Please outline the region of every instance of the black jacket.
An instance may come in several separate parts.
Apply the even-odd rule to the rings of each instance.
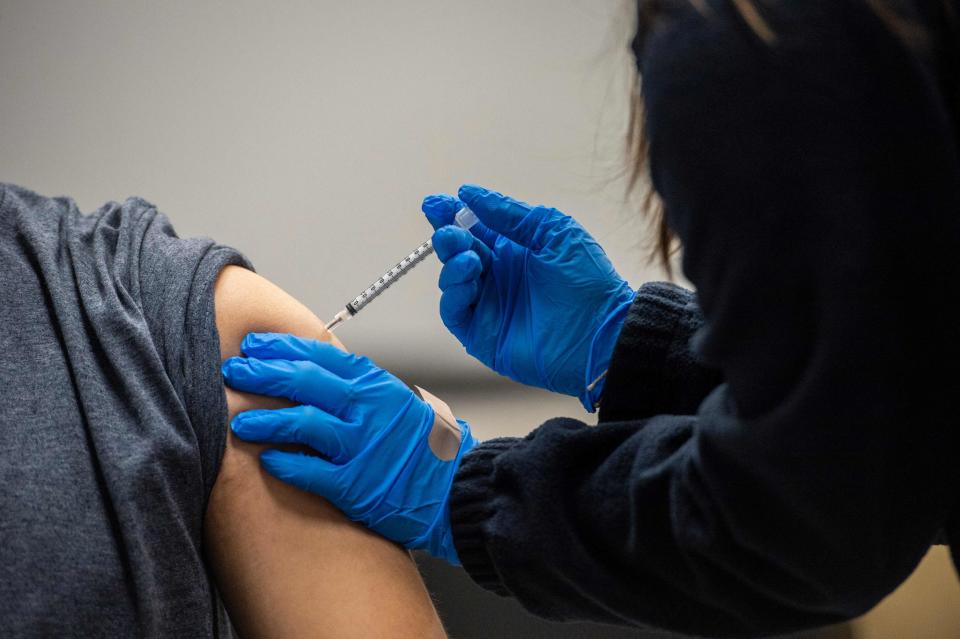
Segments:
[[[960,543],[960,526],[954,520],[960,494],[960,313],[960,171],[956,114],[957,39],[942,38],[943,2],[899,3],[928,28],[921,40],[909,22],[890,27],[862,1],[753,3],[762,12],[748,19],[720,0],[698,12],[693,2],[677,4],[635,43],[644,87],[654,185],[667,206],[668,222],[684,245],[683,271],[698,289],[692,293],[665,283],[642,286],[615,349],[596,428],[572,419],[552,419],[525,438],[489,440],[466,456],[452,488],[451,513],[456,547],[466,570],[484,587],[516,598],[530,611],[551,618],[649,625],[709,636],[760,636],[845,620],[870,609],[909,575],[943,528],[954,545]]]

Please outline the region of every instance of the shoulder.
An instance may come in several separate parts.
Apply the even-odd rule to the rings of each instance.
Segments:
[[[175,237],[173,229],[166,217],[159,213],[154,205],[140,197],[131,197],[122,202],[108,201],[92,212],[83,214],[74,199],[66,196],[46,196],[28,188],[6,183],[0,183],[0,219],[9,227],[13,227],[34,244],[63,243],[79,248],[83,245],[103,249],[105,244],[115,244],[126,236],[156,232]]]
[[[27,188],[7,183],[0,183],[0,216],[7,220],[24,221],[45,221],[58,219],[72,210],[76,210],[76,206],[72,199],[65,197],[47,197]]]

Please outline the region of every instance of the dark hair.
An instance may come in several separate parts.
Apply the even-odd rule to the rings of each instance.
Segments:
[[[630,164],[627,174],[627,193],[633,192],[641,183],[646,187],[641,202],[641,209],[654,228],[654,245],[650,255],[651,262],[659,261],[668,275],[672,275],[671,258],[679,248],[677,240],[667,223],[664,203],[653,187],[649,173],[649,151],[646,130],[641,78],[635,73],[630,99],[630,112],[627,130],[626,153]],[[940,33],[934,33],[903,14],[894,5],[894,0],[863,0],[886,24],[891,31],[914,49],[930,52],[937,46],[954,47],[947,55],[957,56],[960,37],[960,19],[952,0],[941,0],[941,18],[944,24]],[[663,13],[663,0],[638,0],[636,31],[633,41],[634,51],[638,56],[640,46]],[[770,46],[776,46],[776,33],[765,20],[752,0],[731,0],[733,6],[756,35]],[[949,76],[944,81],[944,88],[956,125],[960,125],[960,69],[955,67],[944,71]],[[704,0],[685,0],[705,16],[709,14]],[[932,42],[935,37],[940,44]]]
[[[659,260],[668,275],[672,275],[670,257],[678,248],[675,237],[666,222],[663,202],[653,187],[649,172],[649,144],[645,123],[645,113],[641,79],[639,74],[634,74],[631,89],[626,145],[626,156],[630,165],[627,175],[627,193],[633,192],[643,182],[645,189],[641,202],[641,210],[652,224],[655,231],[654,247],[650,254],[650,262]],[[632,42],[635,54],[639,56],[638,43],[643,42],[661,12],[660,2],[653,0],[648,1],[638,0],[637,5],[636,31]]]

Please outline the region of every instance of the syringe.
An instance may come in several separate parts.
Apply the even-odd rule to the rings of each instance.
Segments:
[[[434,252],[432,239],[428,239],[402,260],[384,274],[364,291],[345,306],[326,326],[327,330],[332,331],[338,326],[350,319],[417,265]],[[455,214],[455,224],[465,229],[470,229],[478,220],[475,214],[466,206]]]

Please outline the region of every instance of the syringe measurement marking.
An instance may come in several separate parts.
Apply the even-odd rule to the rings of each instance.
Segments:
[[[326,326],[327,330],[332,330],[355,315],[370,302],[391,286],[425,258],[434,252],[432,241],[428,240],[421,245],[397,264],[340,311]],[[478,222],[476,215],[465,206],[453,216],[455,224],[461,228],[468,230]]]
[[[433,252],[432,241],[428,240],[403,259],[366,289],[348,305],[348,309],[355,313],[362,309],[367,303],[378,296],[381,292],[390,286],[407,272],[407,267],[420,261],[425,257]]]

